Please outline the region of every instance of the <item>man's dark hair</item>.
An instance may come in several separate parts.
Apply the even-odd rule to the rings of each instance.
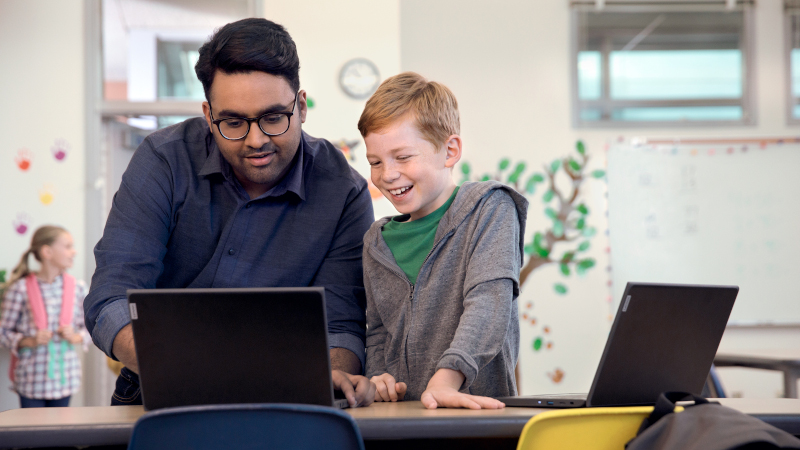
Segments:
[[[195,71],[204,88],[206,99],[210,101],[210,90],[217,70],[230,74],[258,71],[284,78],[296,93],[299,89],[299,60],[294,41],[283,26],[261,18],[247,18],[226,25],[216,31],[209,41],[199,49],[199,58],[195,66]]]

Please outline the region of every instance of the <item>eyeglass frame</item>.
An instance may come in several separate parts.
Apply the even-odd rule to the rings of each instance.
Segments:
[[[213,109],[208,101],[209,111],[212,119],[211,123],[217,126],[219,134],[226,140],[241,140],[246,138],[250,131],[252,122],[256,122],[260,131],[268,136],[279,136],[286,133],[291,126],[291,117],[293,116],[299,94],[299,89],[295,95],[291,112],[268,112],[259,116],[254,118],[236,117],[231,117],[223,119],[214,119],[213,114]],[[269,115],[283,115],[287,116],[288,123],[287,124],[287,128],[283,132],[274,134],[264,131],[259,122],[260,119]],[[248,123],[248,130],[241,138],[229,138],[220,130],[220,123],[230,119],[243,120]]]

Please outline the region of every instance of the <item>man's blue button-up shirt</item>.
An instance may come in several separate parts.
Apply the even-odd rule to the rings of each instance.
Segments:
[[[84,302],[86,325],[96,345],[108,355],[112,355],[113,340],[130,319],[125,297],[127,289],[156,288],[258,287],[321,286],[325,288],[330,346],[348,349],[358,356],[364,368],[365,304],[361,259],[363,235],[375,219],[366,181],[349,166],[342,154],[327,141],[304,135],[290,172],[274,188],[256,199],[250,199],[217,147],[204,119],[196,118],[151,134],[135,152],[115,196],[102,238],[95,247],[96,267],[89,293]]]

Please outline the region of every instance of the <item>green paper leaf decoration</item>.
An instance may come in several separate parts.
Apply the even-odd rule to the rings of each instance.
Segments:
[[[526,164],[523,162],[519,162],[516,166],[514,170],[515,173],[520,174],[526,169]]]
[[[5,283],[6,281],[6,275],[7,271],[5,270],[0,270],[0,283]]]
[[[582,140],[578,140],[576,143],[576,149],[579,154],[584,155],[585,155],[585,145]]]
[[[536,173],[532,175],[531,180],[535,183],[543,182],[544,181],[544,177],[543,175],[539,173]]]
[[[590,247],[590,242],[588,241],[583,241],[578,247],[578,251],[585,251],[589,249]]]
[[[549,207],[545,209],[545,212],[546,216],[554,220],[558,218],[558,215],[556,211],[552,208]]]
[[[581,203],[576,208],[576,210],[585,215],[588,214],[589,211],[585,204]]]
[[[555,220],[554,222],[553,229],[553,234],[557,237],[562,237],[564,233],[564,228],[563,224],[564,223],[559,220]]]
[[[508,179],[508,183],[517,183],[519,179],[520,174],[516,172],[512,172],[509,176]]]
[[[532,194],[535,192],[535,188],[536,184],[531,180],[528,180],[528,181],[526,184],[525,190],[527,194]]]
[[[471,171],[471,168],[469,164],[465,162],[461,164],[461,170],[464,175],[469,175]]]
[[[524,253],[529,255],[533,253],[534,251],[534,245],[531,243],[524,245]]]
[[[568,290],[566,286],[560,283],[556,283],[555,285],[554,283],[554,288],[555,292],[561,295],[567,294]]]
[[[481,179],[481,181],[489,181],[491,178],[489,174],[485,174]]]
[[[306,101],[307,105],[308,108],[310,109],[315,107],[315,102],[312,97],[307,97]]]
[[[585,259],[583,260],[578,262],[576,266],[576,273],[581,276],[585,274],[588,269],[592,268],[595,264],[594,260],[592,259]]]
[[[534,245],[539,246],[541,245],[541,242],[544,236],[543,235],[541,232],[536,232],[534,236],[534,240],[533,241]]]
[[[554,195],[554,191],[550,190],[549,190],[543,195],[542,199],[545,203],[549,202],[553,199]]]
[[[582,234],[583,236],[587,237],[591,237],[595,235],[596,231],[597,230],[593,227],[591,227],[583,229]]]
[[[556,160],[552,162],[550,166],[550,172],[552,173],[556,173],[561,165],[562,164],[561,160]]]
[[[580,218],[576,223],[575,228],[579,230],[583,229],[585,226],[585,220],[584,218]]]
[[[506,158],[505,158],[501,160],[499,164],[499,170],[504,171],[502,170],[506,170],[509,166],[510,164],[510,160]]]
[[[563,263],[568,263],[572,261],[575,255],[575,253],[573,252],[565,252],[561,259],[562,264]]]
[[[592,176],[595,178],[601,178],[605,176],[605,171],[603,170],[601,170],[597,169],[599,170],[595,170],[592,172]]]
[[[562,263],[560,266],[561,273],[565,276],[569,276],[571,272],[569,267],[568,264]]]
[[[543,342],[543,341],[541,337],[537,337],[533,342],[533,347],[534,351],[538,351],[542,348]]]
[[[570,159],[568,165],[569,163],[569,167],[574,171],[578,172],[581,170],[581,166],[580,165],[577,161]]]

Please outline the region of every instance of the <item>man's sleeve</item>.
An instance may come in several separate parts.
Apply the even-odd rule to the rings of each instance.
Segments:
[[[170,232],[171,220],[173,181],[168,162],[152,148],[150,140],[146,139],[134,154],[123,176],[119,190],[115,195],[102,238],[95,247],[96,269],[93,276],[89,293],[84,302],[85,324],[95,344],[108,355],[113,358],[112,350],[113,342],[119,330],[131,322],[126,300],[127,289],[154,288],[157,280],[163,271],[163,261]]]
[[[374,220],[372,202],[364,178],[358,177],[359,184],[353,188],[340,217],[334,237],[325,258],[314,279],[312,285],[325,287],[326,295],[329,341],[330,348],[344,348],[351,351],[359,358],[363,372],[365,365],[365,312],[366,304],[362,270],[362,259],[363,237]]]
[[[501,350],[506,338],[511,320],[517,320],[517,312],[512,308],[514,296],[519,292],[519,274],[521,262],[520,245],[520,229],[516,206],[511,198],[504,191],[497,190],[487,201],[480,212],[478,233],[471,249],[464,286],[464,310],[449,349],[445,351],[435,369],[446,368],[460,371],[466,377],[461,389],[469,387],[474,381],[479,371],[489,363]]]

